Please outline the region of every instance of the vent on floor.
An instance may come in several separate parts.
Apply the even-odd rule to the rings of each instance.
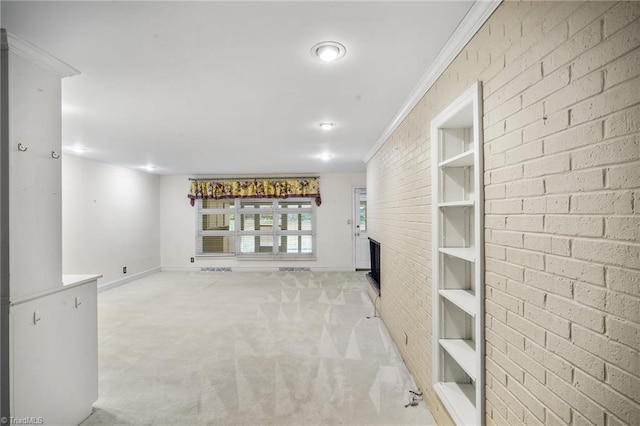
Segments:
[[[311,272],[310,267],[279,267],[279,271],[292,272]]]
[[[232,272],[232,268],[230,267],[201,267],[201,271],[206,272]]]

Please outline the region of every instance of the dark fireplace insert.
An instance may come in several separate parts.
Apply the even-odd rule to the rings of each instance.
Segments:
[[[367,273],[367,277],[369,281],[376,290],[379,296],[381,293],[381,288],[380,265],[380,243],[372,238],[369,238],[370,249],[370,253],[371,271]]]

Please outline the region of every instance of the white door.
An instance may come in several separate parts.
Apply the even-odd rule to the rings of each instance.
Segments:
[[[355,256],[355,269],[370,269],[370,252],[367,228],[367,196],[365,188],[355,188],[354,206]]]

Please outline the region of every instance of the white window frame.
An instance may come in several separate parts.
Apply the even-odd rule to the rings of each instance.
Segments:
[[[261,259],[265,260],[282,259],[293,260],[298,259],[307,260],[316,258],[316,206],[312,199],[305,197],[297,197],[284,199],[274,198],[236,198],[233,209],[202,209],[203,199],[196,200],[196,224],[195,245],[196,257],[232,257],[238,259]],[[202,237],[210,235],[235,237],[235,253],[202,253]],[[284,253],[278,251],[278,242],[281,236],[311,236],[312,246],[311,253]],[[235,229],[228,231],[202,231],[202,214],[222,214],[234,214]],[[311,215],[312,230],[279,230],[280,214],[300,214],[307,213]],[[273,215],[273,223],[272,230],[265,231],[241,229],[242,215],[253,214],[267,213]],[[242,236],[272,236],[273,243],[271,252],[263,252],[241,253]],[[278,205],[283,202],[304,202],[309,207],[293,208],[285,208]],[[263,208],[243,207],[248,202],[271,203],[271,208]]]

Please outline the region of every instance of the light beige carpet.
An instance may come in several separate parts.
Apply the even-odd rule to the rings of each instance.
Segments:
[[[280,272],[276,273],[220,272],[175,273],[163,272],[99,294],[99,397],[92,414],[82,425],[110,425],[285,424],[308,425],[349,424],[434,424],[433,419],[423,403],[405,408],[416,386],[379,318],[366,319],[373,314],[373,306],[365,292],[366,280],[363,273]]]

